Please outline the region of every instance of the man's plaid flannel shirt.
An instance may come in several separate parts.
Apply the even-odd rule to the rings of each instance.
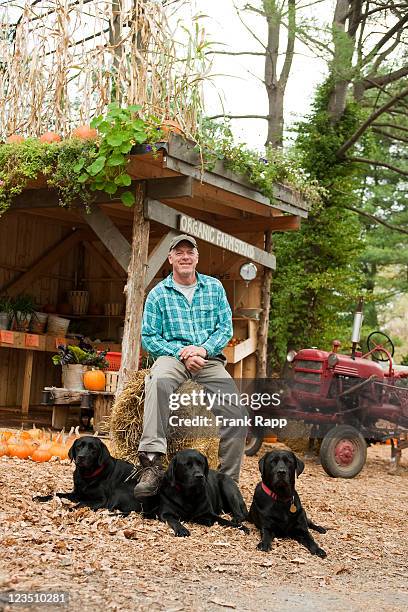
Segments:
[[[197,284],[191,305],[183,294],[175,287],[172,273],[150,291],[147,297],[144,309],[142,327],[142,343],[144,348],[154,357],[166,355],[178,357],[180,350],[187,345],[203,346],[207,351],[209,357],[214,357],[220,354],[232,336],[232,313],[223,287],[220,281],[210,276],[196,273]]]

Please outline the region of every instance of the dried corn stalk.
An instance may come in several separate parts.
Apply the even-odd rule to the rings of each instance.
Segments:
[[[202,105],[201,86],[209,71],[203,51],[203,34],[198,26],[184,38],[184,44],[176,43],[176,32],[171,30],[162,4],[154,0],[40,0],[34,1],[21,0],[20,7],[14,2],[4,2],[0,7],[0,139],[16,132],[33,136],[52,129],[66,136],[75,124],[89,122],[94,115],[103,112],[109,102],[115,100],[125,104],[140,104],[148,111],[162,118],[176,119],[189,134],[194,132]]]

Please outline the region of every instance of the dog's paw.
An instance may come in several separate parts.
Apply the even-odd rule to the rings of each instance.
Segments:
[[[271,551],[271,544],[265,543],[261,541],[261,542],[258,543],[257,548],[259,550],[263,552],[267,552]]]
[[[186,528],[183,526],[179,526],[175,531],[175,536],[178,537],[186,537],[190,536],[190,531]]]
[[[323,527],[319,526],[316,526],[316,529],[315,529],[318,533],[323,534],[327,533],[327,529]]]
[[[51,494],[52,495],[41,496],[37,495],[32,497],[32,501],[39,502],[41,503],[50,501],[53,499],[53,495]]]
[[[323,559],[327,557],[327,553],[321,548],[319,546],[313,554],[314,554],[318,556]]]

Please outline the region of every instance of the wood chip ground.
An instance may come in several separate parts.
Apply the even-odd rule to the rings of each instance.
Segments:
[[[69,510],[70,504],[57,499],[45,504],[33,503],[31,495],[71,489],[73,466],[66,461],[41,464],[0,457],[0,593],[10,590],[25,591],[68,591],[70,599],[68,610],[172,611],[271,610],[408,610],[408,450],[397,474],[389,474],[389,446],[369,448],[367,465],[359,476],[351,480],[331,479],[314,460],[307,460],[305,472],[298,480],[297,488],[307,512],[314,521],[330,529],[326,535],[315,534],[316,539],[329,555],[326,561],[313,557],[295,541],[277,540],[270,554],[257,552],[258,534],[253,525],[249,536],[231,528],[190,526],[191,538],[176,539],[165,524],[136,515],[126,518],[110,515],[108,511]],[[245,457],[240,488],[249,504],[258,478],[257,458]],[[0,603],[0,609],[15,609]],[[45,608],[30,606],[31,611]]]

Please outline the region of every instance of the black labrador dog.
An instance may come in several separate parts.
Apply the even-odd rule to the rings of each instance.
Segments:
[[[229,476],[209,469],[207,458],[201,453],[192,449],[185,449],[177,453],[171,461],[165,474],[159,493],[160,497],[159,518],[170,526],[177,537],[185,537],[190,535],[189,530],[181,524],[180,520],[211,526],[217,523],[223,526],[232,526],[249,533],[248,529],[240,523],[247,518],[247,508],[237,485]],[[222,512],[232,514],[233,522],[219,516]]]
[[[74,483],[74,488],[72,492],[63,493],[57,492],[57,497],[79,503],[76,507],[88,507],[94,510],[106,508],[111,511],[118,510],[125,514],[135,511],[149,515],[153,515],[158,506],[158,496],[147,498],[143,500],[135,500],[133,492],[137,480],[133,464],[112,457],[107,447],[99,438],[91,436],[84,436],[74,441],[68,453],[70,459],[75,462],[76,468],[73,475]],[[45,502],[51,500],[54,495],[34,496],[33,501]]]
[[[287,537],[295,539],[309,550],[311,554],[324,558],[327,556],[325,551],[316,544],[308,529],[312,529],[320,533],[326,533],[326,529],[315,524],[307,517],[295,488],[295,477],[300,475],[304,469],[304,463],[291,451],[276,450],[267,453],[259,460],[259,467],[263,480],[257,484],[250,510],[248,520],[261,530],[261,540],[256,548],[266,552],[271,550],[271,543],[274,537]]]

